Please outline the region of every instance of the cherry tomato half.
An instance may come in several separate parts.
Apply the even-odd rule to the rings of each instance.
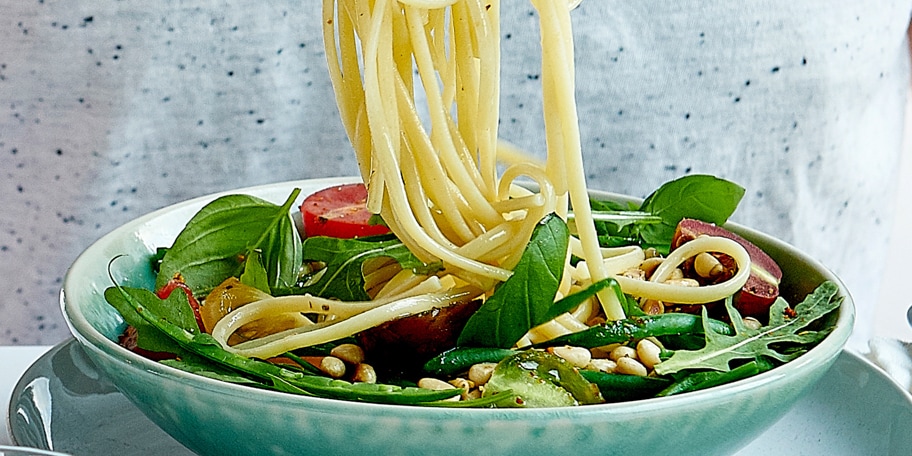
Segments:
[[[372,213],[366,209],[367,192],[366,187],[360,183],[330,187],[319,191],[307,197],[301,205],[304,233],[305,237],[322,236],[327,236],[339,238],[351,238],[385,234],[390,232],[387,226],[380,224],[371,224]]]

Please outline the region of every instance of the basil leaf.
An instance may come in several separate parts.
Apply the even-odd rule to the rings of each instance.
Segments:
[[[402,404],[417,404],[442,400],[460,394],[463,390],[455,389],[439,391],[413,387],[404,388],[392,385],[360,383],[355,384],[326,377],[308,375],[267,362],[241,356],[223,349],[217,340],[207,333],[199,333],[182,328],[145,306],[132,291],[115,284],[115,287],[107,289],[105,294],[120,294],[124,302],[131,306],[132,313],[141,317],[150,325],[169,337],[183,349],[219,365],[224,370],[228,370],[265,380],[270,388],[291,393],[370,402]]]
[[[425,264],[412,254],[402,242],[395,238],[383,240],[345,239],[319,236],[305,239],[303,246],[303,256],[306,260],[324,262],[326,265],[319,278],[315,282],[304,287],[295,293],[308,293],[318,296],[335,298],[344,301],[358,301],[370,299],[364,288],[365,282],[361,267],[366,260],[379,257],[389,257],[400,263],[403,268],[424,268]]]
[[[499,285],[493,294],[471,317],[458,338],[458,346],[484,346],[506,348],[512,347],[529,329],[546,321],[562,277],[569,238],[569,231],[565,222],[554,214],[545,217],[533,231],[531,238],[510,278]]]
[[[255,288],[268,294],[272,292],[269,283],[268,274],[261,261],[261,255],[259,251],[253,251],[245,258],[244,271],[239,278],[240,282],[244,284]]]
[[[647,244],[666,244],[670,243],[677,225],[683,218],[693,218],[720,225],[725,223],[734,212],[743,196],[745,190],[736,184],[710,175],[689,175],[666,183],[646,198],[639,210],[660,216],[663,223],[645,225],[640,228],[640,236]]]
[[[155,352],[181,353],[181,349],[173,340],[143,318],[125,296],[125,293],[137,302],[150,309],[154,309],[158,315],[175,325],[191,333],[199,333],[195,316],[185,293],[179,290],[173,291],[166,300],[159,299],[152,291],[140,288],[123,287],[123,292],[119,292],[115,286],[105,289],[104,297],[123,317],[126,323],[137,330],[137,346],[142,349]]]
[[[179,359],[168,359],[160,361],[161,363],[187,372],[192,373],[213,379],[236,384],[261,386],[260,382],[251,379],[236,372],[226,368],[207,359],[189,352],[188,352]]]
[[[283,206],[278,206],[258,198],[246,195],[230,195],[219,198],[206,205],[190,220],[163,257],[156,285],[157,289],[176,276],[181,276],[186,284],[197,294],[206,294],[228,277],[236,277],[241,274],[245,259],[253,250],[259,250],[267,273],[268,282],[271,287],[287,287],[295,283],[301,262],[301,246],[299,237],[290,216],[290,207],[300,190],[296,189]]]

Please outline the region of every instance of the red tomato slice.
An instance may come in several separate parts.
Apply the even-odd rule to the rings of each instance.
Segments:
[[[319,191],[307,197],[301,205],[304,233],[305,237],[322,236],[327,236],[339,238],[351,238],[385,234],[391,231],[384,225],[372,225],[370,221],[372,214],[366,209],[367,192],[366,187],[360,183],[330,187]]]

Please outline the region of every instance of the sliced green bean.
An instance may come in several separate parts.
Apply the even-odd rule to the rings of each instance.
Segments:
[[[429,374],[439,376],[449,376],[464,372],[473,365],[487,362],[496,363],[517,352],[515,350],[499,348],[484,348],[468,347],[466,348],[457,348],[445,351],[428,361],[424,366],[424,371]]]
[[[656,337],[689,334],[704,334],[703,318],[696,315],[681,313],[667,313],[658,315],[642,316],[610,321],[603,324],[591,327],[586,330],[564,336],[536,345],[536,347],[561,345],[571,345],[589,348],[597,347],[617,343],[624,343],[649,337]],[[707,323],[715,333],[727,335],[733,335],[733,329],[727,324],[719,320],[709,319]]]
[[[774,364],[766,358],[758,358],[758,359],[748,362],[728,371],[705,371],[695,372],[680,379],[658,393],[657,396],[667,396],[704,389],[735,381],[756,375],[772,368]]]
[[[590,370],[579,370],[583,377],[590,382],[598,386],[602,396],[606,402],[619,402],[653,397],[672,383],[670,379],[665,378],[608,373]]]

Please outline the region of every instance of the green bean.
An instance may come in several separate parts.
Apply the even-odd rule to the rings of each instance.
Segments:
[[[610,321],[583,331],[560,337],[535,346],[571,345],[592,348],[617,343],[625,343],[643,338],[689,334],[704,334],[703,318],[696,315],[681,313],[667,313],[653,316],[642,316]],[[714,332],[726,335],[733,335],[733,329],[727,324],[719,320],[709,319],[707,323]]]
[[[581,370],[580,372],[585,379],[598,386],[603,398],[607,402],[619,402],[654,397],[657,393],[670,385],[672,381],[666,378],[628,375],[589,370]]]
[[[728,371],[705,371],[695,372],[688,375],[673,383],[658,393],[657,396],[668,396],[681,393],[700,390],[746,378],[761,373],[774,367],[773,363],[767,359],[762,357],[755,360],[748,362]]]
[[[454,375],[469,369],[472,365],[487,362],[496,363],[510,355],[517,352],[513,350],[500,348],[472,348],[457,348],[445,351],[428,361],[424,366],[424,371],[432,375],[441,376],[447,376]]]

